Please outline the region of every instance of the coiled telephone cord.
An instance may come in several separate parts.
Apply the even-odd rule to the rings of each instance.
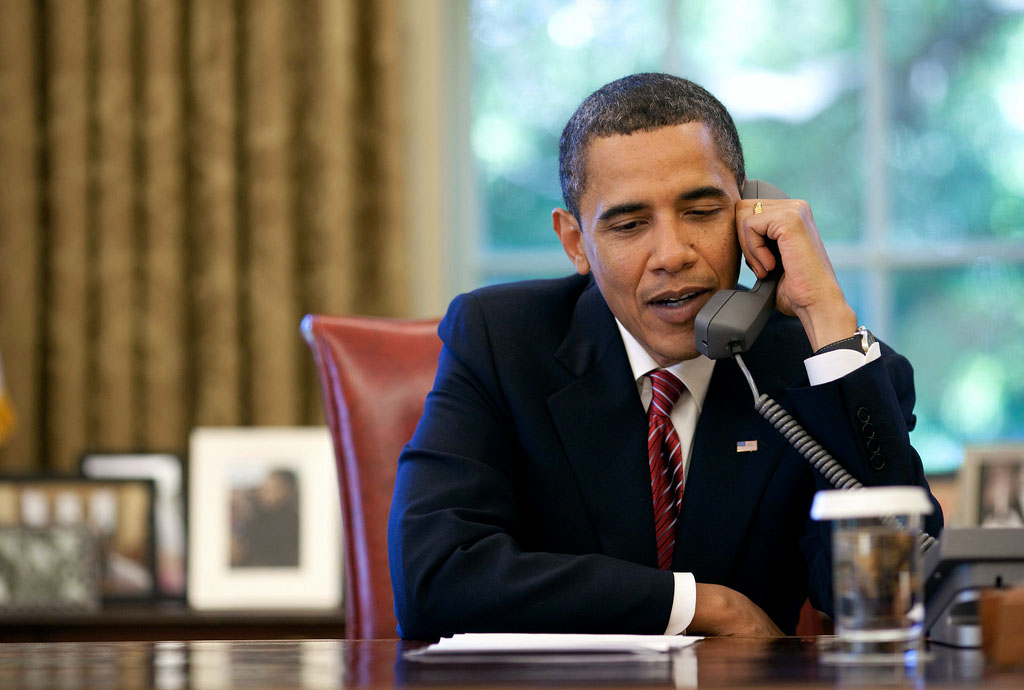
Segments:
[[[863,484],[843,468],[835,458],[822,447],[781,405],[765,394],[760,394],[752,377],[739,353],[732,353],[746,379],[753,394],[756,410],[783,435],[786,440],[800,453],[837,489],[854,490],[865,488]],[[936,543],[935,538],[922,531],[919,537],[919,546],[922,553],[926,551]],[[889,526],[898,527],[896,517],[887,516],[882,519]]]

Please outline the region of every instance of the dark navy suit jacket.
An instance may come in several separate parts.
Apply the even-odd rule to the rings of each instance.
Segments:
[[[415,434],[400,456],[389,526],[389,553],[399,631],[404,638],[427,638],[473,631],[664,633],[675,587],[671,573],[657,569],[654,522],[646,444],[647,420],[613,316],[591,278],[574,277],[484,288],[455,299],[438,330],[444,343],[434,386]],[[677,534],[673,570],[693,573],[698,582],[723,584],[746,594],[786,632],[792,634],[804,599],[832,613],[827,526],[808,519],[813,493],[829,485],[754,409],[752,393],[734,361],[724,359],[716,364],[697,426]],[[802,361],[812,352],[798,320],[777,314],[744,358],[759,388],[785,406],[848,470],[866,484],[926,484],[920,459],[909,442],[914,394],[911,366],[886,346],[882,357],[837,381],[810,388]],[[757,440],[757,452],[737,453],[737,441]],[[927,524],[934,535],[942,526],[938,511]]]

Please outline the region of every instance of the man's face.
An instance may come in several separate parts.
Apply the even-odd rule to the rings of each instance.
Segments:
[[[260,497],[265,506],[275,506],[283,502],[288,496],[290,491],[286,481],[276,475],[271,474],[267,477],[262,484],[260,490]]]
[[[561,208],[554,212],[554,225],[565,250],[580,274],[592,273],[613,314],[662,367],[696,356],[693,319],[715,290],[734,286],[738,276],[740,255],[734,220],[734,205],[741,195],[732,172],[719,160],[709,129],[702,123],[686,123],[644,132],[595,138],[588,146],[586,164],[586,190],[579,201],[581,229],[571,214]]]

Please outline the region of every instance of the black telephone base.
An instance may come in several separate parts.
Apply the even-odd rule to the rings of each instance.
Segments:
[[[934,547],[925,552],[924,561],[926,610],[924,630],[931,642],[957,647],[980,647],[982,642],[978,606],[981,590],[985,588],[1024,586],[1024,528],[957,528],[947,527]]]

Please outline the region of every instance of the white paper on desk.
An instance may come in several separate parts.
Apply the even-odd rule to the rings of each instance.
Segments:
[[[439,642],[407,654],[409,656],[461,658],[468,655],[477,659],[491,655],[507,658],[513,655],[525,655],[535,659],[537,655],[583,655],[587,654],[626,655],[633,659],[644,656],[657,657],[688,646],[703,638],[689,636],[572,634],[468,633],[456,635],[450,638],[442,638]]]

